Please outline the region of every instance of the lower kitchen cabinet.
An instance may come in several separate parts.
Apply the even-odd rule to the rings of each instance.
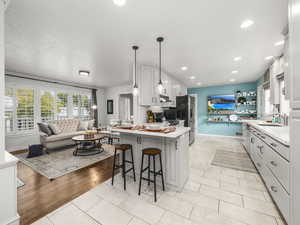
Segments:
[[[250,145],[249,150],[249,154],[252,160],[264,181],[267,188],[274,201],[277,205],[287,223],[289,223],[290,217],[290,172],[289,151],[289,147],[282,144],[273,138],[266,135],[262,131],[250,126],[248,129],[249,133],[249,139]]]

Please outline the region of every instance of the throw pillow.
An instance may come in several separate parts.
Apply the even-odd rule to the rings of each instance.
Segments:
[[[49,124],[49,127],[53,134],[57,135],[61,133],[62,133],[62,132],[58,125],[56,124]]]
[[[88,123],[88,129],[91,130],[94,128],[94,120],[89,120]]]
[[[48,135],[49,136],[51,136],[53,134],[49,127],[50,126],[46,123],[38,123],[39,129],[40,131]]]
[[[78,130],[81,131],[89,130],[88,129],[89,121],[80,121]]]

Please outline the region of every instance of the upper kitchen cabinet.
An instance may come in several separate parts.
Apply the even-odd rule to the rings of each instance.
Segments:
[[[271,90],[270,102],[273,104],[280,104],[280,98],[279,85],[279,81],[278,77],[284,74],[284,56],[277,58],[271,66],[270,69],[270,92]]]
[[[289,33],[289,56],[291,60],[291,62],[289,62],[289,70],[290,78],[289,76],[290,82],[289,81],[290,87],[290,105],[292,109],[300,109],[300,90],[299,86],[300,82],[300,73],[299,75],[300,67],[300,47],[299,43],[300,37],[300,19],[299,8],[298,6],[300,2],[299,0],[291,0],[290,14]],[[300,215],[299,218],[300,220]]]
[[[145,106],[153,105],[154,104],[158,104],[158,97],[156,93],[155,86],[155,80],[156,82],[155,75],[155,70],[153,67],[147,66],[141,66],[140,68],[140,72],[138,76],[139,96],[139,104]]]
[[[163,89],[161,94],[158,93],[157,87],[159,80],[159,70],[153,67],[149,66],[141,65],[139,68],[139,73],[137,77],[140,95],[139,96],[139,105],[145,106],[158,105],[164,107],[176,107],[176,96],[186,95],[188,89],[178,81],[171,76],[163,72],[162,73],[162,81],[164,89]]]
[[[285,99],[290,99],[290,86],[291,88],[290,80],[289,63],[289,51],[288,53],[289,47],[289,40],[288,35],[285,39],[284,52],[284,62],[283,66],[284,72],[285,92]]]

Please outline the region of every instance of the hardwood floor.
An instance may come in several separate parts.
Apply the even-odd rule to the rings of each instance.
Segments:
[[[99,184],[105,181],[111,177],[113,161],[112,157],[88,167],[79,170],[63,176],[52,181],[41,175],[22,163],[18,163],[18,176],[26,185],[18,189],[18,211],[21,218],[21,225],[28,225],[77,197]]]

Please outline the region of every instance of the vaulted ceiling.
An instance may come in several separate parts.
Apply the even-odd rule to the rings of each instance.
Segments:
[[[112,0],[28,0],[24,1],[12,0],[6,14],[6,70],[36,75],[49,78],[97,86],[113,86],[131,81],[130,65],[133,61],[133,53],[131,46],[135,44],[140,46],[138,53],[138,61],[143,64],[158,65],[158,47],[155,39],[159,36],[166,37],[163,46],[163,68],[190,87],[197,86],[196,82],[201,82],[203,86],[229,83],[229,80],[234,78],[238,83],[256,80],[264,71],[271,62],[264,60],[267,55],[279,55],[282,51],[282,46],[275,47],[274,43],[283,39],[281,32],[287,23],[287,0],[150,0],[127,0],[127,4],[122,7],[116,6]],[[239,27],[244,19],[251,19],[255,24],[248,29],[243,30]],[[92,74],[87,78],[78,76],[79,69],[90,70]],[[242,61],[234,62],[233,57],[242,56]],[[187,66],[188,70],[182,71],[181,66]],[[232,70],[237,70],[238,74],[232,74]],[[190,76],[195,76],[195,80],[190,80]]]

